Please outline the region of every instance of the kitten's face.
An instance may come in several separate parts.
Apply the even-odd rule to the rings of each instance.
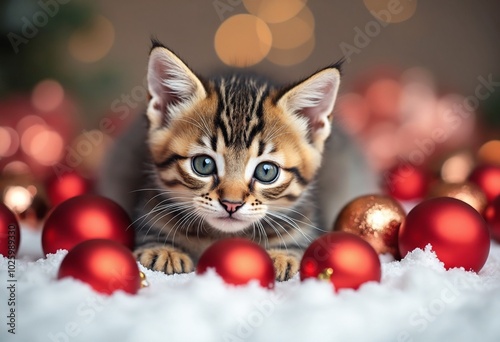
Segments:
[[[150,121],[149,145],[156,168],[159,186],[169,193],[169,197],[182,204],[185,210],[186,224],[203,220],[213,228],[225,232],[234,233],[255,225],[259,228],[259,221],[276,222],[276,215],[285,214],[295,206],[312,181],[319,166],[324,142],[330,131],[329,115],[332,109],[338,85],[338,70],[326,69],[287,91],[269,89],[268,84],[258,84],[255,80],[236,77],[203,83],[175,56],[163,47],[153,48],[148,76],[151,96],[147,114]]]

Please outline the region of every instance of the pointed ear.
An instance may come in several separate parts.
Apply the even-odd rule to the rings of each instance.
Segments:
[[[205,88],[199,78],[171,51],[157,43],[158,44],[154,44],[150,54],[147,74],[148,88],[151,98],[149,102],[147,113],[150,123],[150,128],[157,128],[168,124],[170,120],[184,111],[197,102],[203,99],[207,96]]]
[[[284,92],[279,99],[277,103],[287,112],[307,120],[311,142],[321,151],[325,141],[329,136],[331,128],[331,115],[338,92],[340,81],[340,72],[337,66],[332,66],[318,72]]]

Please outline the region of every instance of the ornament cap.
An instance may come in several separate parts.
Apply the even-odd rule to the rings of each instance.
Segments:
[[[323,271],[318,274],[317,278],[320,280],[326,281],[330,281],[333,274],[333,269],[331,268],[325,268]]]
[[[140,276],[140,282],[141,288],[145,288],[150,286],[150,285],[147,279],[145,274],[144,274],[141,270],[139,274]]]

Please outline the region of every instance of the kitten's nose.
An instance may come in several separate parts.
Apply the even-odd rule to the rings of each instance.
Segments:
[[[219,201],[221,204],[230,215],[237,211],[238,209],[242,207],[244,203],[242,202],[236,202],[225,200],[219,200]]]

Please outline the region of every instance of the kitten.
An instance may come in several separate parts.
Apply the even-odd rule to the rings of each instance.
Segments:
[[[328,166],[326,173],[317,180],[327,139],[331,131],[332,112],[340,83],[340,64],[332,65],[291,86],[279,88],[253,77],[238,74],[206,80],[199,77],[176,55],[155,40],[150,53],[147,77],[150,97],[146,113],[117,143],[105,166],[101,186],[102,193],[124,206],[133,218],[136,237],[135,257],[146,267],[169,274],[191,272],[202,252],[214,241],[227,237],[244,237],[255,241],[267,250],[274,263],[277,280],[286,280],[297,274],[303,250],[322,232],[330,229],[336,210],[357,192],[344,191],[350,180],[367,186],[362,189],[358,186],[358,194],[373,189],[373,179],[366,176],[364,164],[348,162],[350,158],[362,160],[345,138],[340,140],[339,152],[344,154],[340,167]],[[329,158],[337,158],[329,150]]]

